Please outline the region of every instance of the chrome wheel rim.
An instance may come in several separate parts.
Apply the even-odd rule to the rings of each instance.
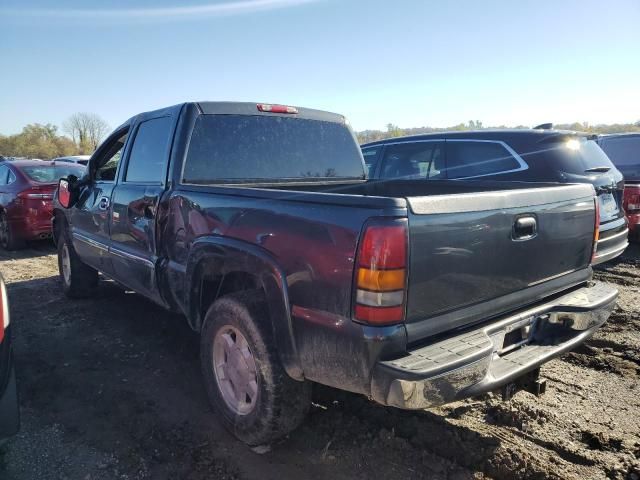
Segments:
[[[62,256],[61,261],[63,277],[65,282],[68,286],[70,283],[71,272],[70,259],[69,250],[66,242],[62,247]]]
[[[214,339],[213,352],[213,363],[217,384],[222,397],[229,408],[238,415],[247,415],[253,411],[256,404],[258,392],[258,380],[255,360],[246,339],[239,330],[232,326],[227,325],[219,329]]]

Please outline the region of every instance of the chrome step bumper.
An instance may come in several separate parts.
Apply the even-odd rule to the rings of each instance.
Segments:
[[[484,326],[409,352],[401,358],[378,362],[372,377],[371,396],[379,403],[406,409],[420,409],[442,404],[494,390],[516,379],[555,357],[579,345],[596,331],[607,319],[614,308],[618,293],[616,289],[606,284],[596,282],[589,286],[581,288],[563,296]],[[517,340],[521,334],[522,339],[513,342],[514,335]]]

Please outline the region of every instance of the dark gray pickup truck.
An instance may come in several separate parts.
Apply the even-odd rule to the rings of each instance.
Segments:
[[[384,405],[417,410],[503,387],[531,384],[541,364],[581,343],[606,320],[615,304],[617,290],[592,281],[591,263],[599,225],[592,185],[523,184],[514,182],[366,180],[364,162],[355,138],[342,116],[308,109],[262,104],[206,102],[184,104],[135,116],[118,128],[93,154],[84,177],[62,179],[56,199],[54,229],[63,288],[70,297],[91,295],[98,282],[98,272],[168,309],[182,313],[201,339],[201,361],[207,394],[226,426],[247,444],[263,444],[287,433],[300,423],[308,409],[312,381],[363,394]]]

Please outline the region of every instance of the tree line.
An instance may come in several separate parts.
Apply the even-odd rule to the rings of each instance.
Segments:
[[[59,134],[57,126],[48,123],[44,124],[34,123],[25,126],[19,134],[6,136],[0,134],[0,155],[6,157],[19,157],[49,159],[61,156],[91,154],[97,147],[109,130],[108,124],[96,114],[80,112],[71,116],[63,124],[63,130],[68,136]],[[498,126],[494,127],[485,127],[481,121],[476,120],[444,128],[428,127],[401,128],[396,125],[389,123],[385,131],[379,130],[365,130],[356,133],[358,140],[361,144],[387,138],[436,132],[475,130],[486,128],[530,128],[524,125],[513,127]],[[554,125],[554,128],[601,134],[628,132],[640,132],[640,121],[634,123],[618,124],[598,124],[594,125],[584,122]]]
[[[481,121],[477,120],[471,120],[467,123],[461,123],[447,128],[427,127],[401,128],[391,123],[387,124],[385,131],[381,130],[365,130],[356,133],[359,143],[362,144],[387,138],[392,138],[411,135],[449,131],[458,131],[477,130],[487,128],[531,128],[531,126],[520,125],[515,127],[498,126],[492,127],[485,127]],[[598,124],[594,125],[587,122],[576,122],[568,124],[554,124],[554,128],[559,129],[585,132],[597,134],[604,134],[628,132],[640,132],[640,121],[633,123],[611,124]]]
[[[63,124],[63,131],[70,136],[60,135],[57,126],[49,123],[45,124],[35,123],[26,125],[20,133],[8,136],[0,134],[0,155],[6,157],[19,157],[49,159],[61,156],[91,154],[97,147],[109,130],[108,124],[99,116],[93,113],[80,112],[71,116]]]

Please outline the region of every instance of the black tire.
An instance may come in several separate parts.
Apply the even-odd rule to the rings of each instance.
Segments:
[[[8,219],[6,212],[2,211],[0,214],[0,246],[4,249],[9,251],[23,248],[25,245],[25,241],[17,236]]]
[[[200,359],[206,389],[210,402],[227,429],[239,439],[250,445],[266,444],[285,436],[300,425],[308,412],[311,402],[311,383],[307,381],[297,381],[288,376],[279,360],[267,312],[267,308],[260,291],[245,291],[225,296],[214,302],[207,312],[201,335]],[[214,369],[215,337],[221,332],[228,331],[229,327],[238,330],[244,337],[255,361],[257,384],[257,392],[255,404],[249,413],[239,414],[230,407],[225,400]]]
[[[71,298],[85,298],[91,296],[94,292],[98,284],[98,272],[81,261],[74,249],[72,244],[69,240],[66,232],[62,231],[57,243],[58,251],[58,260],[59,272],[65,295]],[[68,275],[65,275],[63,264],[65,255],[68,255],[69,263],[69,268]]]

